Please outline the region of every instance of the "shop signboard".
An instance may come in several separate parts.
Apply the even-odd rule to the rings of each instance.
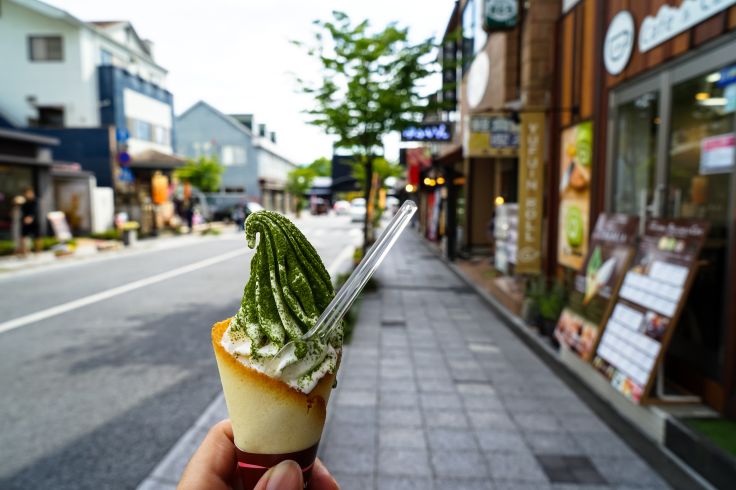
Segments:
[[[452,137],[451,125],[446,122],[439,122],[435,123],[423,123],[413,124],[401,131],[401,141],[408,142],[447,142],[451,141]]]
[[[608,317],[613,297],[616,293],[632,256],[638,228],[638,217],[629,215],[601,213],[598,218],[591,236],[589,251],[582,271],[576,275],[570,304],[558,321],[555,336],[561,344],[565,345],[585,360],[591,359],[600,334],[599,325]]]
[[[635,403],[646,403],[658,367],[666,350],[686,299],[696,271],[697,260],[707,232],[707,223],[695,220],[674,220],[652,219],[648,223],[634,259],[626,273],[619,291],[617,300],[608,319],[593,361],[593,366],[610,381],[613,387]]]
[[[519,140],[519,124],[508,115],[501,113],[470,115],[469,126],[465,143],[465,156],[470,157],[514,157],[518,156]]]
[[[66,219],[64,212],[60,211],[53,211],[48,213],[47,214],[47,220],[51,225],[55,238],[60,242],[64,242],[72,239],[72,236],[69,225]]]
[[[729,173],[733,170],[734,164],[734,158],[736,154],[736,135],[730,133],[701,139],[700,174],[705,175],[725,173]]]
[[[736,4],[736,0],[683,0],[679,6],[662,5],[655,16],[648,16],[643,20],[639,32],[639,51],[643,53],[648,51],[697,25],[716,14]]]
[[[631,57],[633,51],[635,32],[634,20],[632,15],[629,11],[623,10],[615,15],[608,27],[604,42],[603,52],[604,64],[608,72],[613,75],[619,75],[626,67]]]
[[[487,29],[491,31],[509,29],[516,27],[518,16],[518,0],[485,0],[485,22]]]
[[[581,270],[588,250],[591,169],[592,147],[592,123],[588,121],[566,129],[562,132],[559,198],[558,263],[576,270]]]
[[[541,236],[543,213],[544,141],[545,115],[540,112],[522,114],[521,121],[518,201],[519,205],[518,220],[517,259],[516,272],[520,274],[539,274],[541,270],[541,261],[542,251]]]

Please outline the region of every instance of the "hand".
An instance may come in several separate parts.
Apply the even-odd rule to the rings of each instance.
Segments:
[[[236,473],[237,463],[231,423],[226,419],[213,426],[189,462],[179,483],[177,490],[229,490],[239,488],[239,484]],[[263,476],[257,485],[255,490],[303,490],[303,484],[301,468],[294,461],[285,461],[271,469]],[[310,489],[315,490],[340,490],[338,485],[318,458],[313,469]]]
[[[33,223],[33,217],[29,216],[27,216],[23,218],[23,223],[27,225]]]

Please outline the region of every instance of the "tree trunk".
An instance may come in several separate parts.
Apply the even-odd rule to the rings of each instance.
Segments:
[[[373,170],[373,157],[369,154],[367,157],[365,164],[365,176],[364,193],[366,204],[366,211],[364,219],[363,242],[363,256],[365,256],[368,249],[372,243],[372,235],[371,231],[373,211],[373,203],[371,202],[372,192]]]

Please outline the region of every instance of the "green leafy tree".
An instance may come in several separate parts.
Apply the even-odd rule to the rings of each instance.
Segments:
[[[203,192],[216,192],[219,190],[223,172],[225,167],[219,163],[215,157],[211,157],[200,156],[197,160],[191,159],[182,167],[176,170],[175,173],[178,178],[189,183]]]
[[[378,31],[372,30],[367,19],[354,25],[345,13],[335,11],[331,20],[314,22],[317,30],[312,44],[295,43],[306,48],[306,53],[321,65],[321,80],[311,83],[302,79],[297,79],[302,91],[314,98],[314,106],[306,112],[311,116],[309,123],[322,128],[329,134],[337,136],[336,146],[349,149],[364,167],[363,189],[368,203],[364,227],[364,249],[372,242],[372,220],[373,208],[371,200],[374,162],[376,157],[383,154],[382,138],[388,133],[401,130],[411,123],[420,120],[426,109],[426,99],[421,93],[421,82],[435,71],[427,58],[434,47],[430,40],[414,44],[409,41],[408,30],[393,23]]]
[[[311,187],[313,178],[316,176],[315,171],[309,166],[305,167],[301,167],[291,170],[287,176],[287,191],[296,199],[296,213],[298,218],[304,206],[305,194]]]
[[[314,173],[315,176],[324,176],[328,177],[331,176],[331,160],[325,157],[319,157],[310,164],[308,166]]]

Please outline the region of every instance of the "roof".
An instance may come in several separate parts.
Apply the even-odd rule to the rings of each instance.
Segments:
[[[43,136],[20,130],[0,128],[0,138],[27,142],[42,145],[55,146],[59,144],[59,140],[58,138]]]
[[[151,169],[174,169],[183,166],[186,162],[185,158],[177,155],[164,153],[153,149],[149,149],[133,155],[130,162],[130,168]]]
[[[177,121],[185,117],[197,107],[202,107],[216,115],[239,131],[252,138],[253,133],[243,124],[234,118],[225,114],[203,100],[200,100],[187,109],[177,117]]]
[[[28,9],[48,17],[65,21],[70,24],[89,30],[104,38],[109,42],[116,45],[121,48],[134,53],[153,65],[165,72],[169,72],[153,60],[153,58],[147,52],[141,53],[135,52],[128,46],[117,41],[106,33],[104,27],[108,27],[116,23],[129,21],[108,21],[86,22],[76,17],[64,10],[45,3],[38,0],[9,0]],[[141,38],[135,33],[139,40]]]

